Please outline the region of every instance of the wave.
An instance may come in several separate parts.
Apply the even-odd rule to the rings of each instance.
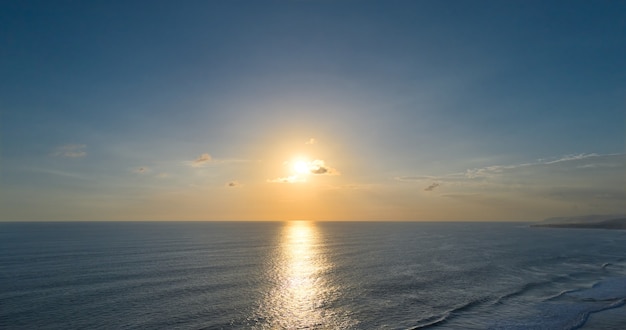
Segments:
[[[585,312],[582,314],[580,320],[569,329],[573,330],[582,328],[589,319],[589,317],[593,314],[612,309],[621,307],[625,305],[626,303],[626,299],[620,299],[607,306],[603,307],[593,310]]]
[[[428,327],[438,326],[450,320],[455,317],[458,313],[463,312],[488,302],[491,298],[487,297],[483,297],[478,299],[470,301],[464,304],[449,310],[440,315],[434,316],[418,321],[422,323],[409,328],[410,330],[423,329],[430,328]]]
[[[538,288],[544,287],[549,285],[554,281],[543,281],[539,282],[530,282],[523,285],[518,289],[512,292],[503,295],[499,297],[494,301],[493,305],[498,305],[503,304],[505,300],[521,295],[531,290]]]
[[[569,290],[564,290],[552,296],[550,296],[544,299],[543,301],[548,301],[557,299],[566,295],[570,293],[576,292],[582,290],[580,289],[567,289]]]
[[[562,308],[571,309],[573,303],[579,306],[579,312],[570,315],[570,322],[565,321],[562,325],[567,329],[577,329],[583,326],[591,314],[622,306],[626,303],[626,297],[606,296],[606,292],[615,292],[616,285],[621,285],[623,279],[606,279],[596,282],[589,286],[581,288],[566,289],[545,298],[536,301],[539,305],[544,306],[540,309],[557,316],[563,312],[556,312]],[[549,280],[525,283],[515,290],[497,297],[484,297],[473,300],[439,314],[422,319],[409,329],[427,329],[447,323],[459,317],[462,313],[481,305],[488,304],[492,306],[508,306],[507,300],[527,293],[534,290],[540,290],[552,286],[556,282],[569,282],[575,280],[568,275],[554,276]],[[588,303],[601,303],[603,306],[589,306]],[[519,326],[524,329],[523,322]]]
[[[408,329],[409,330],[425,329],[426,328],[437,325],[441,325],[442,323],[446,322],[449,316],[449,312],[444,314],[431,317],[421,320],[422,324],[416,325]]]
[[[501,329],[523,329],[535,327],[570,329],[579,329],[584,327],[591,315],[626,305],[626,278],[622,277],[604,278],[586,287],[562,290],[558,293],[532,303],[531,312],[524,317],[514,316],[496,321],[491,327]],[[500,297],[496,302],[506,311],[510,311],[517,306],[513,301],[511,305],[505,302],[506,298],[522,294],[526,291],[542,286],[544,282],[529,283],[512,293]]]

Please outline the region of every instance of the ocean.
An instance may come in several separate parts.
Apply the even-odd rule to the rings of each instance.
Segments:
[[[293,221],[289,222],[66,222],[0,223],[0,329],[420,329],[425,328],[448,329],[626,329],[624,321],[626,294],[626,231],[585,229],[534,228],[522,223],[330,222]]]

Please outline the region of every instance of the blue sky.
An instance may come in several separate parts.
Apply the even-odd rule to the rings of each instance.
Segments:
[[[296,218],[319,220],[532,220],[550,216],[624,212],[625,179],[626,3],[615,1],[192,1],[178,3],[171,1],[4,1],[0,6],[1,35],[0,64],[0,220],[280,220]],[[311,173],[297,173],[291,165],[301,161],[311,166]]]

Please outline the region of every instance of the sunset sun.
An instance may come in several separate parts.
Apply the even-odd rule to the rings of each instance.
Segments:
[[[297,160],[292,163],[292,170],[297,173],[300,174],[305,174],[309,173],[309,165],[306,161],[302,160]]]

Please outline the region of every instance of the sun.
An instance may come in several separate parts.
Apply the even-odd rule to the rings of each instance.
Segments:
[[[292,167],[293,171],[299,174],[308,174],[310,171],[310,167],[308,163],[306,161],[302,160],[297,160],[292,162]]]

